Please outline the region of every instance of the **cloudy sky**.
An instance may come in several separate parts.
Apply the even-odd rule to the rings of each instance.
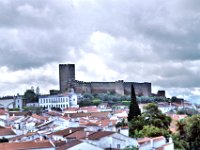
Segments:
[[[48,93],[48,89],[59,89],[58,82],[58,63],[76,63],[76,79],[86,81],[111,81],[120,80],[142,82],[151,82],[153,87],[153,93],[159,89],[166,90],[169,97],[173,95],[195,101],[200,103],[200,33],[199,29],[200,25],[200,0],[98,0],[4,0],[0,0],[0,96],[11,95],[18,93],[23,94],[26,89],[39,86],[42,93]]]

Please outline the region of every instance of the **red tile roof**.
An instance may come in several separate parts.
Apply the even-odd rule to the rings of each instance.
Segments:
[[[14,131],[10,128],[3,128],[1,129],[0,130],[0,136],[12,135],[16,135]]]
[[[97,140],[110,135],[114,134],[116,132],[106,131],[98,131],[100,132],[96,132],[94,133],[89,135],[88,138],[90,140]]]
[[[32,117],[40,120],[47,121],[48,119],[48,117],[40,116],[36,114],[32,114]]]
[[[51,134],[54,135],[59,135],[64,137],[76,131],[84,130],[84,127],[70,127],[72,128],[68,128],[63,130],[57,131]]]
[[[51,111],[46,113],[49,115],[54,116],[62,116],[62,114],[57,112]]]
[[[81,130],[83,131],[79,131],[73,132],[73,133],[68,135],[68,136],[65,137],[68,138],[73,138],[79,140],[84,139],[91,134],[95,133],[93,132],[86,131],[88,132]]]
[[[55,149],[58,150],[65,150],[75,146],[83,142],[75,140],[70,142],[69,142]]]
[[[22,150],[33,149],[48,148],[53,148],[53,145],[48,141],[42,141],[34,142],[36,141],[32,141],[30,142],[25,142],[9,143],[0,143],[0,149],[3,150]]]

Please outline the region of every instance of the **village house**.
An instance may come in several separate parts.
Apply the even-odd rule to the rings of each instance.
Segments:
[[[105,149],[106,148],[112,148],[123,149],[129,146],[132,146],[137,147],[138,145],[138,144],[137,140],[121,134],[115,132],[107,131],[101,131],[90,134],[89,134],[84,141],[85,141],[92,144]]]
[[[26,149],[31,150],[55,150],[55,146],[54,143],[53,143],[49,141],[30,141],[26,142],[22,142],[8,143],[0,143],[0,149],[3,150],[28,150]]]
[[[70,142],[69,142],[63,145],[56,149],[57,150],[104,150],[104,149],[88,143],[81,141],[75,140]]]
[[[170,137],[169,142],[166,142],[166,141],[165,137],[161,136],[160,137],[148,138],[144,138],[137,140],[138,144],[139,144],[138,146],[139,150],[174,150],[174,145],[171,138]]]
[[[80,107],[77,104],[77,95],[74,93],[66,93],[68,94],[56,95],[40,96],[39,99],[39,106],[45,108],[49,109],[54,108],[60,108],[62,110],[69,107]]]
[[[0,138],[4,138],[2,137],[9,139],[7,138],[11,138],[17,136],[17,135],[11,127],[0,127]]]

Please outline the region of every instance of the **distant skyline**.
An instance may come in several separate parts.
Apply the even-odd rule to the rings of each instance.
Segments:
[[[200,0],[194,0],[123,0],[61,0],[57,1],[53,0],[0,0],[0,96],[13,95],[18,93],[23,94],[26,89],[39,86],[41,93],[48,93],[49,89],[59,89],[58,76],[58,65],[61,63],[72,63],[76,64],[76,79],[86,81],[114,81],[119,80],[141,82],[151,82],[153,87],[152,91],[156,93],[158,89],[167,91],[167,96],[175,96],[195,101],[200,102],[200,33],[199,29],[200,23]]]

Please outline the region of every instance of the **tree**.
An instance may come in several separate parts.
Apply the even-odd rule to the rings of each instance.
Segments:
[[[128,125],[124,118],[123,117],[122,121],[117,123],[116,126],[117,127],[124,127]]]
[[[33,90],[29,89],[27,90],[26,91],[24,94],[23,98],[27,100],[27,102],[30,102],[28,103],[33,102],[37,102],[38,101],[38,97],[37,96],[34,92]]]
[[[193,108],[181,108],[183,109],[179,109],[177,112],[177,114],[185,114],[189,116],[191,116],[195,114],[199,114],[199,111]]]
[[[128,121],[131,121],[133,118],[138,116],[141,115],[141,112],[138,105],[136,98],[134,87],[135,86],[131,85],[131,102],[129,108]]]
[[[153,103],[151,103],[144,107],[144,111],[142,115],[140,116],[134,117],[129,123],[129,134],[131,137],[138,138],[148,136],[166,136],[164,137],[168,138],[170,133],[169,128],[171,122],[171,118],[168,116],[167,116],[164,114],[159,110],[157,105]]]
[[[135,131],[137,130],[138,131],[142,130],[143,128],[146,124],[144,116],[141,115],[141,116],[134,117],[129,123],[128,126],[129,124],[129,136],[136,138],[139,136],[135,135]]]
[[[159,128],[152,125],[146,125],[148,126],[144,126],[143,129],[138,132],[138,130],[135,131],[136,134],[138,134],[137,138],[138,137],[151,137],[164,136],[168,138],[170,134],[169,131],[162,128]]]
[[[161,112],[158,108],[158,107],[155,103],[152,103],[148,104],[148,105],[144,107],[144,111],[143,115],[145,118],[146,122],[148,125],[152,125],[156,127],[161,128],[168,129],[170,125],[171,121],[171,117],[167,116]]]
[[[190,143],[190,149],[200,149],[200,115],[193,115],[193,116],[186,119],[186,124],[184,128],[185,133],[185,137],[186,141]]]

